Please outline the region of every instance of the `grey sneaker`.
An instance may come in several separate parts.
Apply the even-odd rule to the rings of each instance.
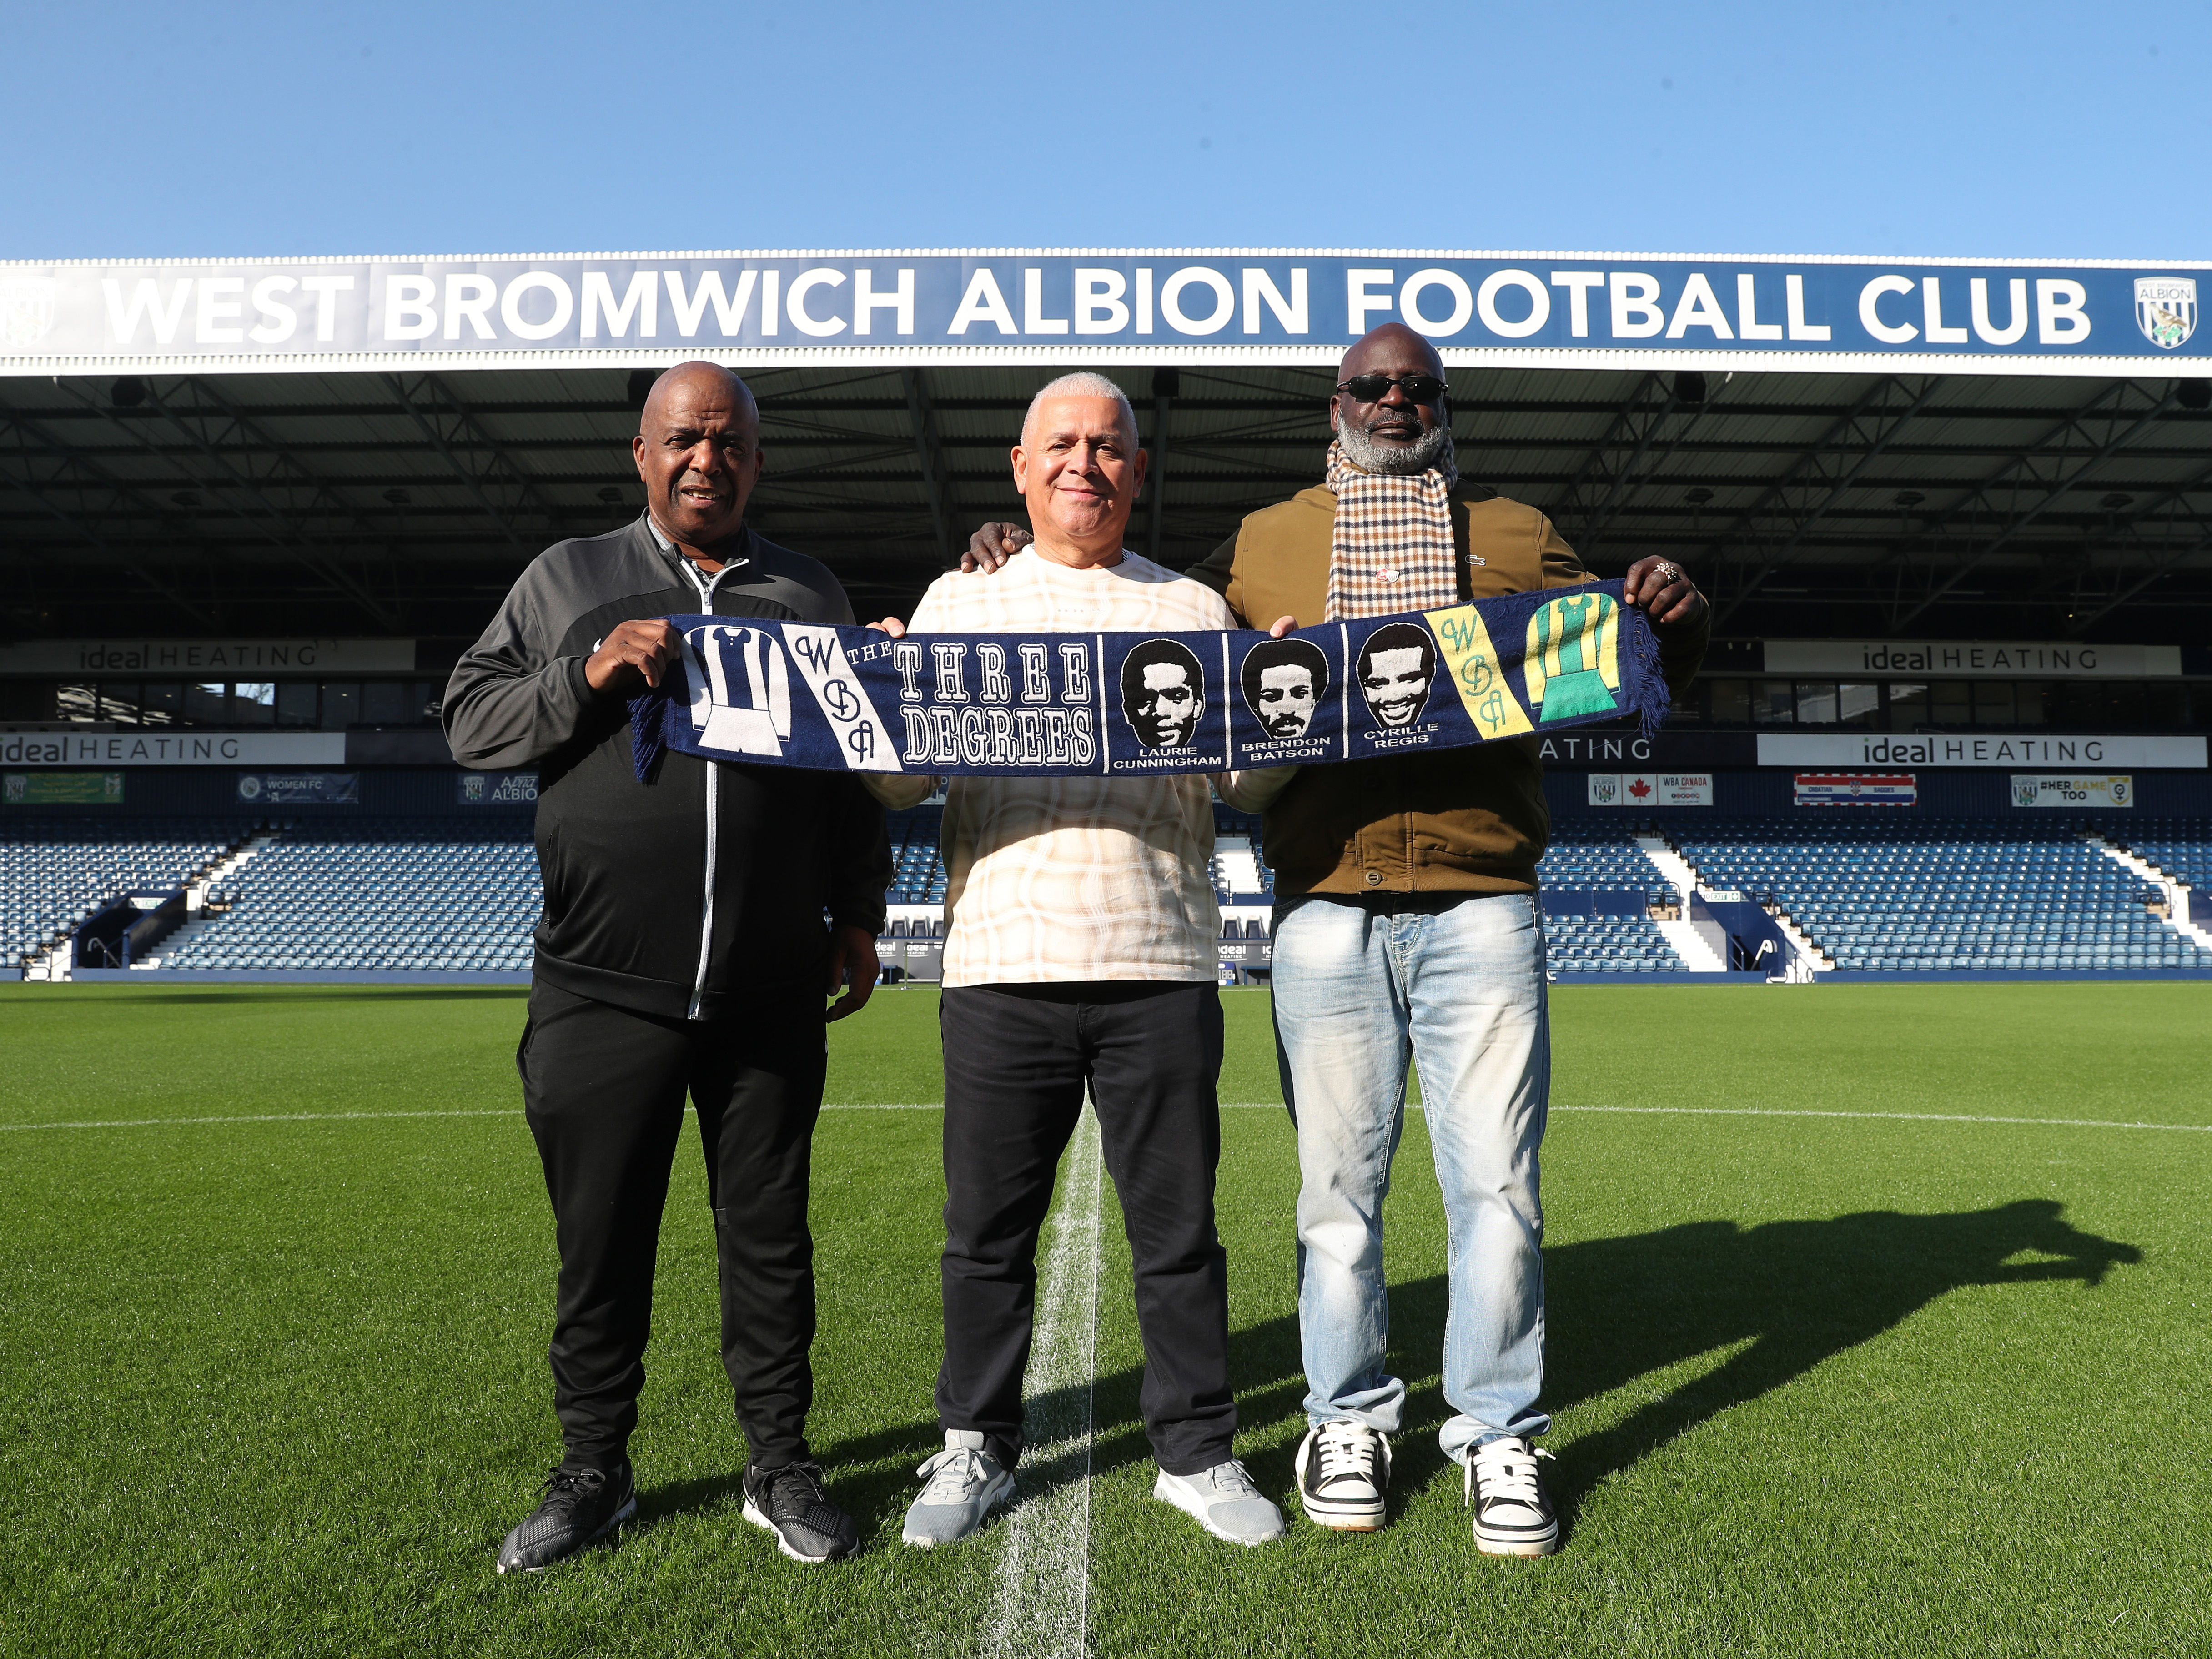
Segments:
[[[1532,1449],[1525,1439],[1508,1435],[1474,1448],[1465,1466],[1466,1492],[1474,1506],[1473,1534],[1479,1550],[1486,1554],[1531,1558],[1549,1555],[1557,1549],[1559,1528],[1540,1476],[1537,1460],[1550,1458],[1551,1453]]]
[[[928,1483],[906,1513],[902,1535],[905,1543],[924,1548],[956,1541],[978,1531],[994,1507],[1010,1500],[1015,1489],[1013,1477],[983,1449],[986,1437],[980,1431],[946,1430],[945,1449],[927,1459],[917,1471]]]
[[[1249,1547],[1282,1538],[1286,1527],[1280,1510],[1260,1492],[1240,1462],[1232,1459],[1193,1475],[1176,1476],[1161,1470],[1155,1485],[1153,1497],[1173,1504],[1195,1518],[1213,1536]]]
[[[1295,1456],[1302,1504],[1310,1520],[1324,1528],[1351,1531],[1373,1531],[1383,1525],[1392,1455],[1387,1436],[1357,1421],[1339,1419],[1310,1429]]]

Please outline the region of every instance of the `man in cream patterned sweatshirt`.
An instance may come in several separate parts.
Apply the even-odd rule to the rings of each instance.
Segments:
[[[949,877],[941,1019],[945,1076],[946,1238],[941,1271],[946,1347],[936,1392],[945,1446],[921,1468],[927,1484],[905,1519],[905,1540],[925,1547],[968,1536],[1012,1493],[1023,1425],[1022,1385],[1034,1317],[1036,1247],[1058,1166],[1090,1089],[1132,1241],[1137,1306],[1148,1360],[1141,1403],[1160,1472],[1154,1492],[1230,1541],[1255,1545],[1280,1536],[1284,1522],[1232,1455],[1237,1409],[1227,1376],[1225,1258],[1214,1226],[1213,1188],[1220,1143],[1216,1085],[1222,1055],[1210,787],[1238,810],[1261,811],[1294,774],[1288,769],[1212,776],[954,779],[948,790],[941,844]],[[1097,374],[1071,374],[1046,386],[1031,404],[1012,464],[1036,539],[995,575],[947,574],[931,586],[908,624],[917,633],[1191,631],[1237,626],[1218,594],[1123,549],[1123,535],[1146,471],[1133,410],[1120,389]],[[1192,694],[1171,663],[1146,668],[1133,696],[1152,700],[1148,729],[1170,738],[1189,727],[1177,703]],[[935,790],[935,778],[869,776],[867,785],[888,807],[912,807]]]

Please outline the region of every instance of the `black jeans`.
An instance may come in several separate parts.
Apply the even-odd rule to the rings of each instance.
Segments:
[[[946,1349],[936,1393],[942,1427],[984,1432],[994,1455],[1011,1467],[1020,1449],[1023,1381],[1032,1336],[1037,1243],[1061,1156],[1078,1122],[1088,1081],[1098,1115],[1105,1165],[1120,1197],[1133,1254],[1136,1307],[1147,1361],[1140,1404],[1156,1457],[1168,1473],[1189,1475],[1230,1458],[1237,1415],[1227,1364],[1225,1255],[1215,1229],[1213,1193],[1221,1140],[1216,1089],[1223,1046],[1222,1012],[1213,983],[1113,982],[1081,985],[952,988],[942,992],[940,1014],[945,1076],[945,1164],[947,1194],[942,1281]]]
[[[659,1231],[687,1093],[697,1109],[718,1246],[723,1358],[753,1463],[775,1468],[808,1456],[804,1427],[813,1395],[809,1350],[817,1328],[811,1239],[807,1225],[811,1139],[819,1111],[827,1058],[821,998],[778,999],[725,1022],[701,1023],[656,1018],[535,982],[517,1063],[554,1212],[560,1261],[555,1330],[549,1352],[556,1407],[570,1462],[606,1468],[624,1455],[644,1377]]]

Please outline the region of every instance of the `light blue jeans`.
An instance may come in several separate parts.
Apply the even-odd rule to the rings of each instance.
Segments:
[[[1447,1218],[1449,1262],[1442,1392],[1454,1413],[1438,1436],[1445,1454],[1463,1462],[1474,1445],[1502,1435],[1540,1435],[1544,1322],[1538,1151],[1546,1124],[1550,1067],[1541,914],[1534,895],[1291,900],[1277,909],[1273,934],[1273,1012],[1285,1096],[1297,1127],[1302,1185],[1297,1212],[1300,1323],[1310,1422],[1349,1418],[1388,1433],[1401,1427],[1407,1384],[1385,1369],[1389,1322],[1382,1210],[1403,1125],[1408,1057],[1418,1062],[1425,1111]]]

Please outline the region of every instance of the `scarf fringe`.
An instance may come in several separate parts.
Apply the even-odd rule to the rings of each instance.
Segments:
[[[1671,693],[1661,668],[1656,629],[1646,611],[1625,606],[1622,612],[1628,621],[1624,631],[1637,663],[1632,707],[1638,719],[1640,734],[1645,740],[1656,738],[1671,712]]]

